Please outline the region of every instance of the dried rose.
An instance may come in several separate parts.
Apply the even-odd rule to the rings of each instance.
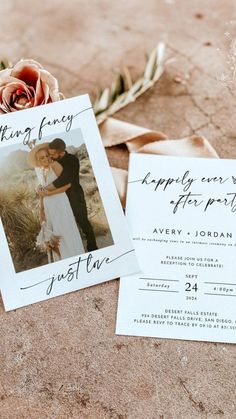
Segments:
[[[11,68],[7,68],[1,71],[0,72],[0,113],[7,113],[37,106],[57,101],[61,99],[58,87],[58,83],[55,77],[53,76],[37,62],[33,60],[21,60]]]

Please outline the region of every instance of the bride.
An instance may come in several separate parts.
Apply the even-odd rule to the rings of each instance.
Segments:
[[[35,168],[39,184],[39,189],[46,190],[46,196],[40,198],[40,209],[39,214],[41,226],[41,230],[37,238],[37,244],[47,250],[49,262],[60,260],[81,254],[85,252],[80,233],[73,214],[68,197],[65,192],[71,185],[69,184],[52,191],[47,191],[45,188],[59,177],[63,170],[61,164],[56,161],[51,161],[48,151],[48,147],[49,143],[43,143],[34,147],[29,153],[28,160],[30,165]]]

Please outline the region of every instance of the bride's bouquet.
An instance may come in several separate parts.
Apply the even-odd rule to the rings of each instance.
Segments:
[[[52,252],[59,256],[60,258],[60,253],[59,248],[61,237],[54,234],[52,230],[49,227],[46,221],[43,221],[41,225],[41,229],[36,239],[36,246],[40,248],[40,250],[44,252],[46,251],[48,255],[49,261],[49,262],[53,262]]]

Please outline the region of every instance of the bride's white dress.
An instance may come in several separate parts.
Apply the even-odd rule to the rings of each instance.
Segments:
[[[83,244],[79,230],[75,220],[73,212],[68,198],[65,192],[53,195],[44,197],[43,200],[45,214],[47,226],[52,230],[54,235],[62,237],[59,245],[60,257],[53,251],[53,256],[54,260],[63,259],[81,254],[85,252]],[[36,172],[40,185],[45,187],[52,183],[57,177],[51,168],[47,172],[46,178],[42,168],[37,168]]]

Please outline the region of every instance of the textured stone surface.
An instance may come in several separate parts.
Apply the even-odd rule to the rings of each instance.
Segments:
[[[86,419],[134,419],[235,418],[235,347],[231,345],[115,336],[114,332],[118,291],[118,280],[104,284],[8,313],[0,306],[1,337],[0,418],[17,419],[71,418]],[[167,42],[169,54],[177,60],[169,65],[160,82],[136,102],[119,113],[118,118],[163,131],[172,139],[195,133],[206,135],[222,158],[236,158],[236,141],[235,96],[215,80],[221,64],[216,48],[224,44],[225,23],[236,15],[236,3],[232,0],[195,0],[133,0],[107,1],[103,0],[37,1],[6,0],[0,4],[0,21],[1,25],[0,52],[14,62],[22,57],[37,59],[58,77],[62,91],[68,96],[89,92],[94,96],[98,88],[107,86],[124,65],[128,65],[135,77],[141,73],[145,60],[145,54],[160,40]],[[118,158],[112,153],[113,162]]]

